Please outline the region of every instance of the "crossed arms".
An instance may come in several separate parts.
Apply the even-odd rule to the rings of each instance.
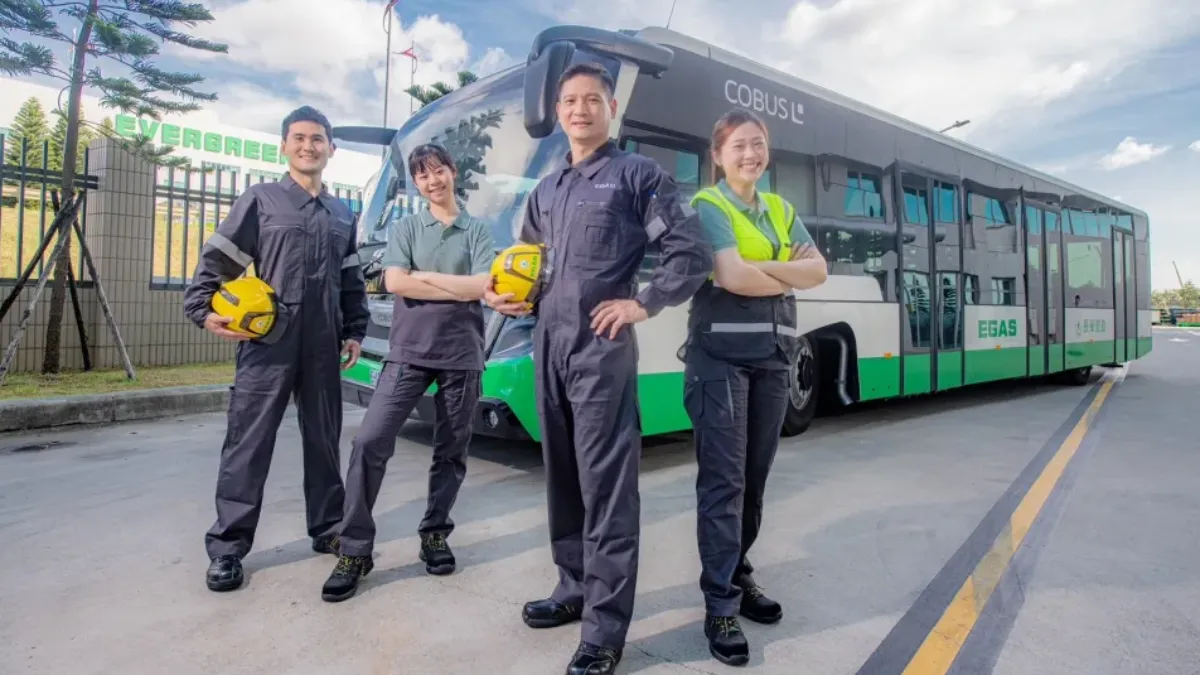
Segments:
[[[385,271],[385,286],[389,293],[413,299],[469,302],[482,299],[489,281],[489,275],[485,273],[472,275],[457,275],[420,271],[412,272],[400,267],[387,267]]]
[[[745,261],[734,246],[716,252],[714,260],[715,283],[732,293],[754,297],[763,297],[790,293],[793,289],[802,290],[819,286],[827,279],[826,260],[811,243],[793,245],[789,261]]]

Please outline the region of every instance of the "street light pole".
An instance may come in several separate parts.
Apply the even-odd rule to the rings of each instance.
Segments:
[[[386,14],[386,24],[387,44],[385,52],[385,80],[383,110],[383,127],[387,129],[388,123],[388,105],[390,94],[390,75],[391,51],[392,25],[391,6],[390,2]]]

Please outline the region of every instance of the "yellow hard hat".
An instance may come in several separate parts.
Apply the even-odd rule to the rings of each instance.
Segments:
[[[512,301],[532,303],[536,301],[544,285],[544,273],[543,264],[544,248],[537,244],[517,243],[501,251],[494,260],[491,269],[491,274],[494,281],[494,291],[499,294],[513,293]]]
[[[278,308],[274,291],[267,283],[256,277],[246,276],[226,282],[219,287],[212,300],[212,309],[216,314],[231,319],[227,329],[257,339],[270,335],[277,322]]]

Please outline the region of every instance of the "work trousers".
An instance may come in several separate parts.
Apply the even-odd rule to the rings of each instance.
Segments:
[[[289,401],[294,398],[300,427],[308,535],[314,538],[332,537],[342,519],[344,490],[341,478],[339,445],[342,426],[339,344],[335,332],[320,321],[321,315],[302,304],[277,343],[268,344],[246,341],[237,345],[235,379],[230,391],[226,433],[221,453],[215,499],[217,519],[205,536],[207,553],[211,559],[221,555],[245,556],[251,550],[261,511],[264,490],[275,447],[277,433]]]
[[[640,502],[638,478],[641,450],[641,429],[637,398],[637,367],[636,338],[627,327],[615,342],[594,336],[583,339],[588,346],[570,353],[555,349],[552,340],[542,336],[536,346],[535,373],[547,490],[548,516],[552,555],[559,572],[559,582],[550,598],[565,604],[582,607],[582,641],[613,649],[623,648],[633,612],[637,578],[640,535]]]
[[[372,553],[377,527],[372,514],[386,471],[386,465],[395,452],[396,437],[418,402],[433,383],[438,383],[434,399],[436,413],[426,512],[418,528],[420,534],[449,534],[455,529],[450,513],[466,475],[466,464],[475,411],[480,394],[481,375],[478,371],[435,369],[388,361],[380,376],[358,434],[354,441],[346,479],[346,514],[340,533],[341,554],[364,557]]]
[[[760,534],[765,486],[778,444],[788,402],[790,370],[739,365],[715,358],[697,347],[688,351],[685,368],[685,406],[693,425],[698,468],[697,484],[697,539],[702,568],[700,583],[708,613],[719,616],[736,616],[740,604],[741,590],[734,580],[753,571],[746,555]]]

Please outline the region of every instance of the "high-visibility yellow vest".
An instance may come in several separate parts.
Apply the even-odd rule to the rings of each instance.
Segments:
[[[691,201],[693,208],[702,200],[719,208],[730,222],[740,255],[744,260],[763,261],[772,260],[789,261],[791,252],[790,230],[794,215],[792,205],[775,193],[760,192],[766,207],[768,217],[779,243],[777,248],[773,250],[771,241],[733,202],[724,195],[718,187],[714,186],[700,190]]]
[[[791,293],[762,297],[750,297],[735,294],[715,285],[714,274],[710,276],[693,298],[689,313],[689,331],[688,346],[696,346],[718,358],[749,362],[780,357],[793,362],[797,353],[798,341],[796,300]],[[703,200],[721,209],[730,222],[740,256],[747,261],[789,261],[791,257],[790,229],[794,216],[793,208],[787,201],[772,193],[760,193],[766,205],[769,221],[778,239],[776,245],[729,199],[716,186],[699,191],[691,201],[693,207]]]

